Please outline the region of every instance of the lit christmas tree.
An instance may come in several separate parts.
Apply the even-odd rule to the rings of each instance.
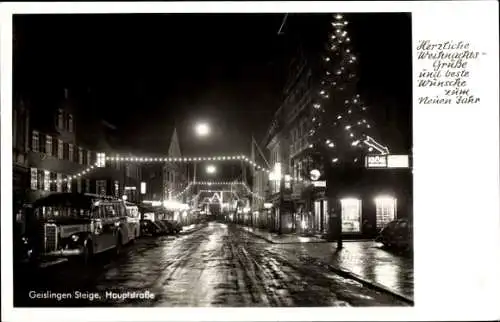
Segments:
[[[309,134],[311,143],[309,147],[312,153],[320,155],[323,163],[327,160],[333,165],[340,164],[354,164],[363,165],[365,154],[388,154],[389,150],[374,139],[374,124],[370,120],[367,113],[368,108],[363,102],[357,91],[357,74],[358,60],[351,47],[351,40],[346,29],[348,23],[341,14],[333,14],[332,26],[325,52],[322,57],[323,61],[323,74],[320,80],[317,99],[313,103],[312,127]]]

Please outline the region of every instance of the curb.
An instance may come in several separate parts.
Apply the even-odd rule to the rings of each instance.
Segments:
[[[406,303],[414,306],[414,300],[411,298],[374,281],[369,280],[358,275],[348,270],[328,264],[322,263],[315,258],[311,258],[317,263],[320,263],[335,273],[345,278],[351,279],[356,281],[369,288],[371,288],[381,292],[386,293],[393,296]]]
[[[390,289],[387,287],[378,283],[368,280],[356,274],[344,269],[328,265],[329,268],[340,276],[352,279],[368,287],[382,292],[387,293],[397,298],[402,301],[414,306],[414,301],[412,298]]]

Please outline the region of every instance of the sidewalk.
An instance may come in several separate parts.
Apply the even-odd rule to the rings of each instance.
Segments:
[[[392,253],[383,249],[376,243],[372,241],[357,241],[353,242],[345,242],[342,250],[336,253],[336,243],[309,244],[293,245],[280,245],[281,248],[305,261],[309,261],[322,266],[327,266],[338,273],[354,279],[362,283],[368,282],[370,285],[387,290],[391,292],[413,301],[414,284],[413,267],[413,255],[405,256]]]
[[[271,233],[267,230],[238,225],[239,228],[246,231],[251,234],[257,237],[265,240],[271,243],[278,244],[283,244],[306,243],[327,243],[327,240],[315,236],[309,237],[304,237],[294,234],[285,234],[279,235],[275,233]]]
[[[413,301],[414,284],[413,275],[413,255],[404,256],[382,249],[375,241],[345,241],[341,252],[336,252],[336,242],[331,242],[315,237],[302,237],[295,235],[279,235],[271,233],[264,230],[238,226],[254,236],[264,239],[273,244],[278,244],[277,247],[304,261],[327,267],[340,274],[364,284],[394,293],[406,299]]]

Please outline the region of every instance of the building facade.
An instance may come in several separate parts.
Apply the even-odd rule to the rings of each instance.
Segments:
[[[17,100],[13,108],[13,140],[14,158],[13,163],[14,179],[13,188],[15,192],[14,199],[14,204],[31,203],[40,198],[55,192],[95,193],[119,197],[126,195],[133,201],[138,200],[138,192],[127,187],[140,187],[140,170],[137,166],[117,163],[110,163],[104,168],[97,169],[84,176],[65,182],[70,176],[80,172],[95,164],[98,152],[103,152],[108,155],[119,154],[118,150],[112,148],[107,140],[110,135],[118,135],[106,132],[116,132],[116,127],[97,118],[91,122],[78,122],[81,109],[69,95],[69,90],[64,90],[64,96],[58,105],[49,106],[27,103],[22,100]]]
[[[312,153],[309,140],[312,127],[314,99],[320,88],[320,42],[313,44],[304,40],[304,35],[296,35],[288,38],[288,46],[295,48],[295,54],[290,58],[287,70],[288,74],[283,92],[283,102],[276,112],[264,144],[267,149],[273,170],[268,189],[267,202],[274,205],[268,212],[268,227],[271,231],[309,235],[328,236],[331,230],[330,219],[333,214],[338,214],[341,218],[343,236],[372,237],[387,223],[394,219],[404,217],[412,218],[412,174],[410,168],[398,169],[367,169],[363,162],[343,164],[337,167],[332,159],[333,169],[326,174],[316,152]],[[318,181],[312,182],[309,172],[314,169],[318,169],[322,174]],[[398,154],[409,155],[410,151],[399,149]],[[298,180],[287,180],[290,176]]]

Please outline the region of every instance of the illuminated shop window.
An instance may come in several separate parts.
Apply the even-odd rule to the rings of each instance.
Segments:
[[[31,185],[31,189],[33,190],[37,190],[38,186],[38,172],[37,168],[31,168],[31,180],[30,178]]]
[[[390,196],[380,196],[375,198],[376,210],[376,225],[378,229],[382,228],[388,223],[396,219],[397,209],[397,199]]]
[[[342,232],[351,233],[357,233],[361,232],[361,212],[362,208],[360,199],[352,198],[341,199],[341,205],[342,227]]]
[[[45,170],[44,172],[43,183],[43,189],[46,191],[50,191],[50,171]]]

